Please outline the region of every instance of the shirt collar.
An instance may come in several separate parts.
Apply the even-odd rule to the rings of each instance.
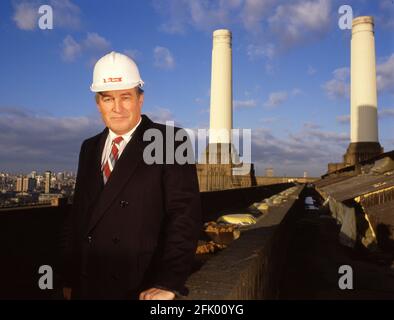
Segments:
[[[135,127],[128,132],[122,135],[121,135],[125,141],[128,141],[131,137],[131,136],[137,128],[141,122],[142,118],[141,116],[139,121],[135,126]],[[117,137],[119,136],[119,135],[115,133],[110,129],[109,130],[109,134],[111,141]]]

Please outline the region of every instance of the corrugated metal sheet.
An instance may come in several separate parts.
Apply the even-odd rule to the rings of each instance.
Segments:
[[[379,205],[372,206],[365,209],[371,222],[373,229],[377,233],[378,237],[388,239],[394,240],[394,200],[389,202],[383,203]]]
[[[394,186],[394,172],[390,172],[382,175],[372,175],[368,174],[355,176],[332,184],[326,185],[322,187],[316,184],[318,188],[327,194],[333,197],[338,201],[343,201],[355,198],[355,197],[391,187]]]
[[[325,187],[325,186],[334,184],[339,182],[344,181],[353,177],[355,176],[353,175],[351,176],[333,176],[317,181],[314,183],[316,187],[321,188]]]

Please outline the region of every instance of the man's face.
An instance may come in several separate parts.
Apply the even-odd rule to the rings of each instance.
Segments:
[[[98,98],[97,105],[103,120],[107,127],[117,134],[121,135],[131,130],[139,122],[141,115],[141,111],[144,99],[143,94],[138,94],[137,88],[132,88],[133,89],[107,91],[100,93]]]

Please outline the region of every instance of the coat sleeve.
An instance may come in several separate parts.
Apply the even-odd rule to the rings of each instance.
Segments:
[[[74,241],[75,223],[76,217],[80,203],[81,196],[82,192],[83,170],[85,143],[86,142],[82,143],[79,155],[78,168],[75,187],[74,192],[73,203],[71,209],[65,216],[64,223],[61,234],[61,241],[60,239],[61,246],[60,250],[61,254],[61,267],[62,287],[73,287],[73,279],[75,275],[74,264],[75,266],[74,245]]]
[[[165,213],[162,230],[162,237],[160,255],[157,262],[158,270],[156,270],[154,278],[154,287],[165,288],[184,295],[188,293],[184,285],[191,272],[196,250],[198,240],[202,226],[202,214],[198,182],[196,168],[193,154],[193,163],[189,163],[181,164],[177,163],[164,165],[163,182],[165,201]],[[192,152],[191,145],[189,150]]]

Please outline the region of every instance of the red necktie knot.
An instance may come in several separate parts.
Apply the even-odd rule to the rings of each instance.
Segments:
[[[123,137],[121,136],[119,136],[113,139],[113,143],[119,145],[122,140],[123,142]]]

